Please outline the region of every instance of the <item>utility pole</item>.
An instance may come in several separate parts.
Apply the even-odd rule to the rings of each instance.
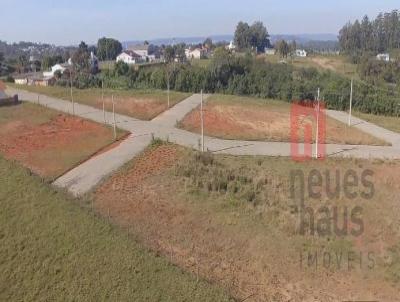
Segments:
[[[201,127],[201,151],[204,152],[204,126],[203,109],[203,90],[201,90],[201,102],[200,111]]]
[[[351,86],[350,99],[349,114],[348,124],[349,128],[351,125],[352,113],[352,109],[353,93],[353,78],[351,81]]]
[[[117,137],[116,132],[116,123],[115,110],[114,95],[112,95],[112,99],[113,115],[113,131],[114,139],[115,141]]]
[[[317,97],[317,119],[316,132],[316,136],[315,153],[315,157],[317,160],[319,156],[318,155],[319,136],[319,124],[320,106],[320,88],[318,88]]]
[[[73,92],[73,88],[72,84],[73,86],[72,77],[72,70],[70,70],[70,94],[72,106],[72,114],[75,115],[74,105]]]
[[[105,109],[104,94],[104,80],[102,80],[102,98],[103,114],[104,124],[106,124],[106,116]]]
[[[168,75],[167,91],[167,105],[169,109],[170,107],[170,76],[169,71],[167,71]]]

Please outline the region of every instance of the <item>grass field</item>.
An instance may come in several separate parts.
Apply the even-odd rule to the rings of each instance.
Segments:
[[[0,271],[0,301],[182,301],[229,301],[228,297],[219,289],[201,280],[197,282],[196,277],[186,273],[168,263],[164,258],[141,247],[127,232],[112,226],[106,221],[98,217],[62,193],[58,193],[39,179],[15,164],[9,162],[0,157]]]
[[[300,68],[308,68],[312,67],[321,70],[328,70],[336,72],[347,77],[352,78],[358,79],[359,77],[357,71],[357,65],[350,63],[347,58],[343,56],[329,55],[324,56],[320,55],[321,56],[309,56],[305,58],[301,58],[297,57],[292,60],[291,58],[285,59],[287,63]],[[277,55],[264,55],[266,61],[273,63],[278,63],[282,59]]]
[[[112,95],[114,95],[115,109],[117,113],[124,114],[136,118],[149,121],[167,109],[167,92],[159,90],[114,90],[104,89],[104,97],[105,107],[107,111],[112,111]],[[101,109],[103,108],[102,95],[102,90],[93,88],[93,89],[73,89],[74,100],[79,103],[89,105]],[[13,85],[13,87],[22,89],[66,100],[70,100],[70,90],[66,88],[57,86],[49,87],[29,86]],[[170,107],[181,101],[191,94],[171,91],[170,96]]]
[[[9,159],[17,160],[37,174],[50,181],[56,178],[83,161],[87,159],[102,149],[109,146],[114,142],[112,129],[103,125],[60,113],[60,112],[29,103],[23,102],[22,104],[14,106],[6,106],[0,107],[0,153]],[[118,140],[128,133],[118,130],[117,135]]]
[[[400,133],[400,117],[384,116],[379,115],[367,114],[359,112],[354,112],[354,115],[368,122],[370,122],[377,125],[389,130]]]
[[[398,207],[400,162],[391,162],[342,159],[332,159],[299,163],[283,158],[257,157],[240,157],[220,155],[201,154],[170,144],[154,145],[99,187],[94,196],[94,209],[104,216],[110,215],[114,223],[135,229],[139,240],[180,266],[219,284],[241,301],[356,301],[360,300],[395,301],[400,289],[400,230],[392,226],[398,223],[399,211]],[[317,170],[324,174],[322,185],[313,191],[323,194],[320,198],[311,198],[305,186],[305,205],[315,211],[315,223],[320,224],[326,216],[319,210],[327,208],[330,212],[338,210],[339,220],[329,220],[343,231],[343,222],[349,232],[339,235],[331,233],[302,234],[299,230],[299,210],[298,199],[291,197],[291,188],[295,187],[297,194],[301,191],[301,181],[291,185],[292,171],[302,171],[306,178]],[[334,175],[339,172],[340,184],[349,170],[361,177],[365,170],[373,171],[367,180],[373,184],[373,188],[359,184],[351,191],[357,193],[355,198],[349,197],[341,184],[338,196],[329,197],[325,186],[332,188],[338,180]],[[350,230],[358,229],[351,221],[345,220],[347,210],[352,211],[360,206],[362,210],[356,217],[363,219],[364,230],[360,236],[351,235]],[[317,266],[307,263],[307,256],[315,253],[320,255]],[[327,252],[330,258],[328,267],[322,258]],[[322,225],[327,230],[333,230],[332,224]],[[363,193],[372,192],[369,199],[362,197]],[[375,265],[371,265],[369,256],[373,257]],[[325,176],[328,170],[331,178]]]
[[[279,101],[227,95],[213,95],[208,99],[204,109],[204,123],[206,135],[226,139],[256,140],[269,141],[279,141],[290,142],[290,104],[285,102]],[[334,119],[327,117],[326,137],[326,142],[336,144],[386,145],[387,143],[380,139],[372,136],[357,129],[348,127],[348,126]],[[189,131],[200,133],[200,115],[198,107],[186,116],[179,124],[180,127]]]

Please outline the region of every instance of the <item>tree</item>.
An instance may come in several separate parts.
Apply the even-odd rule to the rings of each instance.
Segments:
[[[0,53],[0,62],[1,64],[4,60],[4,55],[1,51]]]
[[[58,55],[56,56],[44,56],[41,63],[41,70],[48,70],[53,66],[56,64],[62,63],[63,61],[63,60],[62,56]]]
[[[236,28],[234,40],[235,40],[235,43],[239,50],[254,49],[258,52],[263,52],[265,48],[270,46],[269,36],[268,32],[266,28],[262,22],[257,21],[250,26],[246,23],[242,22],[239,22]]]
[[[211,49],[213,46],[213,42],[211,38],[209,36],[203,43],[203,44],[206,48]]]
[[[289,52],[291,57],[294,57],[296,53],[297,48],[297,44],[295,40],[294,40],[290,43],[289,48]]]
[[[114,71],[116,75],[121,76],[127,75],[129,71],[129,65],[122,61],[120,61],[115,64]]]
[[[18,68],[17,66],[19,73],[21,73],[25,72],[26,67],[28,64],[29,63],[27,58],[26,55],[20,55],[18,58],[17,62]]]
[[[97,56],[98,56],[100,60],[115,60],[118,55],[122,52],[122,44],[117,40],[110,38],[102,37],[104,38],[99,39],[97,45]]]
[[[235,44],[239,50],[242,50],[250,47],[250,37],[251,39],[250,26],[246,23],[240,21],[237,26],[235,31],[234,40]]]
[[[168,63],[173,61],[175,57],[175,51],[173,46],[168,45],[165,49],[164,52],[164,57],[166,61],[167,63],[168,61]]]
[[[275,46],[276,50],[279,54],[281,58],[287,58],[288,55],[290,50],[288,43],[285,40],[281,40],[277,42]]]
[[[251,37],[250,40],[251,46],[255,48],[258,52],[264,52],[265,48],[270,46],[269,35],[267,30],[263,23],[259,21],[256,21],[250,28]]]
[[[81,42],[78,49],[75,52],[72,57],[72,61],[74,66],[77,72],[84,72],[89,73],[90,71],[90,55],[88,49],[88,47],[85,42]]]

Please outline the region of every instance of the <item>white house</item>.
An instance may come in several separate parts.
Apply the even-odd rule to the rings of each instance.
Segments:
[[[127,64],[136,64],[140,63],[144,61],[142,57],[142,56],[131,50],[126,50],[124,51],[116,57],[116,62],[120,62],[121,61]]]
[[[43,72],[43,76],[46,77],[53,77],[56,72],[59,71],[62,75],[66,69],[70,66],[68,63],[63,63],[65,64],[57,64],[51,67],[51,71],[47,71]]]
[[[149,54],[149,45],[135,45],[128,48],[129,51],[132,51],[142,57],[143,62],[144,61],[148,60]]]
[[[381,53],[383,54],[378,54],[377,56],[377,60],[382,61],[389,62],[390,60],[390,55],[387,53]]]
[[[268,55],[274,55],[276,54],[276,50],[273,48],[265,48],[265,54]]]
[[[296,52],[296,56],[299,57],[307,57],[307,52],[303,49],[297,49]]]
[[[196,48],[192,50],[190,49],[185,49],[185,54],[187,59],[200,59],[204,57],[205,55],[205,51],[204,49]]]
[[[228,49],[232,51],[236,49],[236,45],[235,47],[233,39],[228,46]]]

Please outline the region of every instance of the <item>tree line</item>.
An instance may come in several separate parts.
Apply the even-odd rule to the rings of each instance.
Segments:
[[[317,89],[321,87],[321,95],[328,108],[339,110],[347,110],[349,106],[350,92],[350,79],[330,71],[320,71],[314,68],[297,68],[288,64],[277,64],[266,62],[261,58],[257,58],[249,54],[242,56],[235,56],[224,48],[217,48],[211,62],[206,68],[188,63],[174,63],[157,66],[146,66],[135,70],[121,61],[113,70],[106,70],[96,75],[82,74],[74,78],[74,85],[79,88],[98,87],[103,86],[114,89],[166,89],[169,82],[171,90],[187,92],[198,92],[203,89],[206,93],[217,93],[252,96],[268,99],[277,99],[289,102],[296,100],[315,100]],[[354,88],[354,108],[362,112],[386,115],[396,115],[400,114],[400,108],[398,104],[399,92],[397,88],[382,90],[372,85],[359,81],[355,81]],[[68,85],[68,81],[64,81],[64,85]],[[63,85],[62,80],[58,83]]]
[[[392,49],[400,49],[400,15],[397,9],[389,13],[380,13],[374,20],[370,20],[368,16],[365,16],[361,21],[357,20],[353,23],[349,22],[339,31],[339,41],[341,50],[346,53],[352,55],[359,55],[366,52],[372,52],[377,53],[386,52]]]

